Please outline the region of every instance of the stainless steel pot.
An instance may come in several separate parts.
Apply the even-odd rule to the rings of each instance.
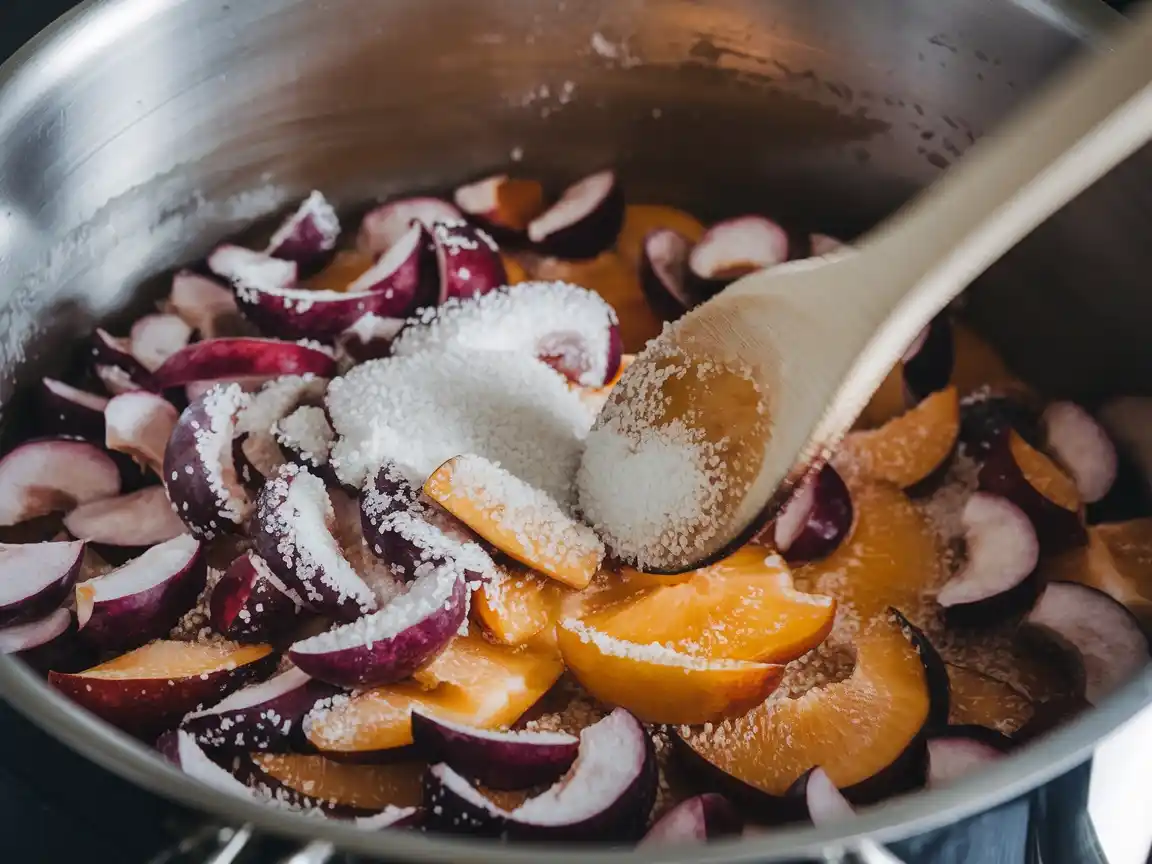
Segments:
[[[17,380],[58,368],[90,323],[142,303],[150,276],[203,253],[217,240],[316,186],[352,206],[399,191],[447,185],[520,158],[527,175],[561,179],[609,162],[622,168],[634,198],[680,204],[703,216],[760,209],[798,227],[849,236],[889,213],[989,128],[1071,52],[1113,24],[1114,15],[1094,0],[709,0],[487,0],[93,0],[44,33],[0,69],[0,365],[6,422],[20,416],[11,399]],[[1030,789],[1084,759],[1096,744],[1152,700],[1152,675],[1146,674],[1101,707],[1008,760],[949,789],[889,801],[839,829],[787,828],[740,841],[645,852],[534,849],[403,833],[374,835],[225,798],[157,760],[143,747],[75,709],[16,663],[0,657],[0,693],[60,739],[118,774],[226,820],[398,860],[467,862],[748,861],[834,857],[960,819]],[[993,270],[972,293],[971,311],[1024,373],[1056,393],[1086,398],[1150,389],[1152,294],[1144,288],[1151,261],[1146,153],[1137,156],[1038,232]]]

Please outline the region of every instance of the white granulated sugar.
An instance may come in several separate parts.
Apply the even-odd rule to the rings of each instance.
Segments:
[[[524,481],[543,490],[565,506],[572,501],[571,488],[590,421],[586,408],[562,376],[530,357],[510,352],[473,352],[453,350],[369,361],[330,383],[326,399],[329,414],[338,439],[331,451],[332,464],[340,481],[357,488],[386,461],[394,461],[414,484],[420,484],[445,461],[465,452],[484,456]]]
[[[268,247],[269,253],[293,237],[305,222],[310,222],[319,239],[318,250],[323,251],[331,250],[335,245],[339,237],[341,226],[337,213],[321,192],[314,190],[301,204],[295,212],[277,231],[273,236]]]
[[[297,453],[308,464],[314,467],[320,467],[327,464],[334,435],[323,408],[309,406],[299,408],[283,419],[274,428],[274,436],[281,445]]]
[[[378,642],[392,639],[411,628],[425,625],[436,627],[430,620],[440,616],[454,617],[459,614],[458,589],[464,577],[453,565],[447,563],[416,579],[406,592],[393,599],[382,610],[293,644],[290,651],[307,654],[324,654],[353,648],[370,646]]]
[[[749,665],[743,661],[701,658],[679,652],[658,643],[638,643],[621,640],[588,626],[578,619],[568,618],[561,622],[560,627],[574,634],[584,643],[594,645],[605,655],[632,659],[655,665],[680,667],[693,670],[733,669]]]
[[[378,599],[348,562],[333,534],[334,511],[323,481],[298,466],[289,464],[281,467],[276,476],[269,480],[261,496],[261,506],[257,515],[260,525],[259,530],[277,539],[277,552],[286,567],[293,568],[296,577],[306,588],[306,602],[322,603],[334,596],[338,601],[354,601],[364,613],[375,611]]]
[[[473,350],[521,352],[529,356],[557,358],[562,368],[579,372],[578,383],[587,386],[603,385],[609,359],[611,332],[618,322],[614,310],[598,294],[566,282],[526,282],[493,291],[479,297],[462,300],[454,298],[439,307],[423,310],[419,317],[401,332],[391,348],[395,356],[404,356],[451,346]]]
[[[237,433],[270,434],[274,425],[302,403],[320,401],[327,386],[327,380],[310,374],[301,376],[293,375],[282,376],[267,383],[256,393],[251,396],[249,404],[241,414],[237,422]]]
[[[630,432],[623,430],[620,420],[614,416],[590,433],[578,477],[581,510],[615,554],[642,567],[657,561],[669,552],[705,543],[715,530],[704,517],[718,506],[725,487],[725,473],[716,451],[678,419],[669,424]]]
[[[207,425],[197,429],[195,433],[195,449],[221,518],[239,525],[247,518],[252,508],[252,500],[236,473],[232,444],[236,428],[236,418],[249,402],[249,398],[237,383],[225,386],[216,386],[204,397],[203,412]]]
[[[591,528],[571,518],[554,499],[482,457],[467,455],[453,459],[451,481],[452,493],[475,503],[502,529],[513,534],[529,560],[554,562],[579,567],[591,556],[596,556],[598,566],[604,555],[604,548],[596,534]]]

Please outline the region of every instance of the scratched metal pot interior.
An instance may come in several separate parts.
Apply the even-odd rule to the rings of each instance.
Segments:
[[[318,187],[351,214],[392,193],[445,188],[516,162],[518,172],[558,185],[607,164],[620,170],[632,198],[679,205],[704,218],[760,210],[795,228],[851,237],[884,217],[936,176],[1076,50],[1115,23],[1111,12],[1090,0],[841,3],[836,0],[624,0],[491,0],[232,0],[110,0],[87,4],[29,45],[0,71],[0,372],[5,424],[20,425],[19,382],[62,371],[97,320],[125,320],[160,295],[170,270]],[[1110,393],[1147,391],[1152,365],[1152,297],[1145,152],[1141,153],[1038,231],[990,272],[970,294],[970,314],[1026,378],[1055,393],[1091,401]],[[874,808],[849,828],[794,828],[697,849],[640,853],[549,851],[542,860],[775,860],[817,854],[857,835],[889,839],[961,817],[1040,783],[1085,753],[1150,698],[1146,677],[1061,731],[952,790],[948,798],[922,793]],[[251,821],[268,830],[331,839],[352,850],[387,852],[391,860],[540,861],[541,851],[415,835],[373,835],[225,800],[155,759],[138,744],[83,715],[11,661],[0,662],[0,693],[70,745],[143,785],[228,819]]]

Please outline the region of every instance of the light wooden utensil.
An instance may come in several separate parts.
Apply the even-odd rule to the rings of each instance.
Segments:
[[[1020,114],[982,140],[931,188],[859,242],[854,251],[784,265],[746,276],[680,320],[673,339],[692,346],[692,356],[713,357],[748,368],[766,400],[767,430],[729,458],[760,466],[748,484],[718,515],[722,522],[703,545],[681,544],[672,559],[653,569],[676,573],[714,561],[745,539],[786,501],[794,485],[822,464],[856,419],[870,397],[922,328],[975,278],[1040,223],[1152,137],[1152,13],[1146,13],[1120,31],[1112,45],[1077,61]],[[627,372],[622,383],[643,374],[652,354],[645,351]],[[634,418],[651,415],[636,401],[620,407]]]

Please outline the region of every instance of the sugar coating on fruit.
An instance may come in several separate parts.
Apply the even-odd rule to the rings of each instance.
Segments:
[[[269,242],[269,252],[274,251],[295,237],[303,228],[310,235],[309,239],[315,243],[317,251],[328,251],[334,247],[339,237],[341,226],[337,213],[321,192],[314,190],[299,206],[293,215],[278,229]]]
[[[485,249],[499,254],[499,247],[487,233],[480,229],[475,229],[464,219],[437,220],[432,226],[432,232],[438,248],[442,249],[450,257],[463,253]]]
[[[452,614],[458,607],[458,587],[463,581],[463,575],[453,563],[447,563],[424,575],[412,583],[406,592],[390,601],[382,610],[293,644],[291,651],[301,654],[323,654],[365,646],[393,638],[439,613]]]
[[[253,299],[261,290],[282,291],[295,283],[298,271],[296,263],[276,258],[238,246],[226,245],[217,248],[208,259],[209,267],[217,274],[231,281],[237,292],[248,292]]]
[[[298,466],[289,464],[282,466],[276,476],[268,481],[261,495],[262,505],[257,514],[261,530],[278,540],[276,550],[287,567],[294,568],[296,577],[305,588],[307,602],[321,603],[326,599],[316,583],[321,583],[341,601],[353,600],[365,614],[374,611],[377,604],[376,597],[345,558],[331,530],[335,513],[323,481]]]
[[[520,548],[514,556],[547,571],[558,569],[587,569],[589,579],[604,558],[604,547],[592,529],[570,517],[556,501],[545,492],[532,486],[485,458],[472,455],[458,456],[439,469],[426,485],[427,490],[443,473],[447,482],[449,498],[462,498],[479,509],[485,521],[495,526],[500,533],[512,536]],[[449,500],[440,500],[448,509],[453,509]],[[483,533],[479,525],[471,525],[474,529]]]
[[[219,517],[238,525],[246,519],[252,509],[252,500],[237,475],[233,456],[232,443],[236,428],[236,418],[250,400],[238,384],[216,386],[204,397],[203,413],[208,425],[204,427],[194,421],[196,451],[205,472],[206,481],[215,498]]]
[[[566,618],[560,623],[561,627],[577,636],[583,643],[593,645],[602,653],[608,656],[626,658],[653,665],[682,667],[686,669],[702,670],[747,668],[753,664],[743,661],[735,660],[702,658],[679,652],[658,643],[648,643],[644,644],[617,639],[574,618]]]
[[[534,359],[511,352],[470,352],[451,349],[440,352],[366,362],[330,384],[326,398],[329,414],[338,437],[330,457],[339,480],[358,489],[383,462],[394,461],[414,484],[421,484],[440,464],[462,453],[475,453],[498,463],[511,473],[566,505],[572,500],[571,486],[590,419],[579,397],[557,373]]]
[[[393,354],[401,356],[453,346],[471,350],[500,351],[517,351],[539,358],[549,358],[553,366],[575,376],[578,384],[599,387],[607,377],[612,329],[618,325],[615,312],[600,296],[584,288],[565,282],[525,282],[469,299],[452,298],[439,307],[422,310],[401,333],[392,346]]]
[[[298,454],[305,463],[314,467],[320,467],[327,464],[334,435],[323,408],[311,406],[302,406],[280,421],[274,428],[274,435],[280,444]]]

